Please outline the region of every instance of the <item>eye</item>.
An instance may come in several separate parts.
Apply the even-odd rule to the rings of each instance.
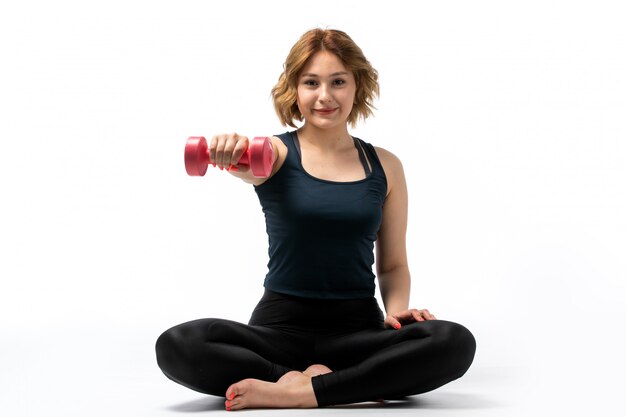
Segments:
[[[303,81],[303,84],[307,86],[316,86],[318,82],[312,79],[308,79]]]
[[[345,80],[341,79],[337,79],[333,81],[333,84],[337,86],[341,86],[345,84],[346,82]]]

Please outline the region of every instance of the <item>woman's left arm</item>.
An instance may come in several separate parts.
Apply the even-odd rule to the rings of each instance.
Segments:
[[[383,217],[376,245],[376,257],[377,273],[381,294],[386,312],[385,326],[399,329],[403,323],[436,319],[428,310],[409,309],[411,279],[408,264],[406,249],[406,237],[408,210],[408,197],[406,181],[401,161],[392,153],[377,147],[376,151],[383,166],[387,179],[388,190],[383,209]]]

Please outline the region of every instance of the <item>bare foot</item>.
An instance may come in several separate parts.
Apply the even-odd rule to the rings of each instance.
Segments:
[[[245,379],[230,386],[226,393],[226,410],[231,411],[247,408],[313,408],[317,407],[317,401],[313,389],[310,376],[297,371],[290,371],[284,375],[275,383],[268,382],[255,379]]]
[[[310,366],[305,370],[303,372],[304,374],[309,376],[312,377],[325,374],[332,373],[332,370],[325,366],[326,365],[319,364],[315,364]]]

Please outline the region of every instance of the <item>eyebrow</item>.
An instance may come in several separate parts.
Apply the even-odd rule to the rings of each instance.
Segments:
[[[334,76],[347,75],[348,73],[347,71],[343,71],[341,72],[336,72],[331,74],[330,76],[332,77]],[[309,76],[312,77],[319,77],[319,75],[312,73],[305,73],[300,76],[303,77]]]

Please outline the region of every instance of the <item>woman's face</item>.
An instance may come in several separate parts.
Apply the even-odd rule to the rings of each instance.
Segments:
[[[297,90],[297,105],[306,122],[321,128],[331,128],[346,124],[354,103],[356,88],[353,72],[348,71],[337,56],[327,51],[319,51],[311,57],[299,76]]]

